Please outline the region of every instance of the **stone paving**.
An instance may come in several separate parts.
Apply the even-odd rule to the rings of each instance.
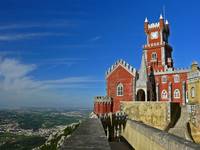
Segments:
[[[111,150],[109,143],[107,140],[103,127],[99,119],[88,119],[84,121],[80,124],[80,125],[74,132],[70,138],[66,139],[62,147],[61,146],[61,150]]]

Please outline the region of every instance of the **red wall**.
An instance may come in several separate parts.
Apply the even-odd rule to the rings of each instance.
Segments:
[[[100,114],[104,114],[112,112],[111,111],[111,104],[110,103],[96,102],[94,104],[94,110],[95,114],[99,114],[98,115]]]
[[[135,96],[133,94],[133,88],[134,78],[132,74],[130,73],[125,69],[121,66],[120,66],[110,74],[107,78],[107,95],[113,98],[113,112],[116,112],[120,110],[120,101],[131,101],[133,100]],[[117,96],[117,85],[120,83],[122,83],[124,88],[123,96]]]
[[[170,74],[160,75],[156,75],[155,78],[156,83],[159,83],[160,99],[160,101],[166,101],[166,99],[162,99],[161,96],[162,91],[165,89],[168,93],[169,95],[168,86],[171,81],[172,84],[171,89],[172,93],[171,91],[172,97],[172,102],[178,102],[182,104],[183,103],[182,99],[183,100],[182,86],[182,82],[185,81],[186,83],[187,79],[187,72],[183,73],[178,73],[178,74],[180,78],[180,82],[178,83],[174,83],[174,75],[177,75],[175,74]],[[173,96],[174,95],[174,91],[175,89],[179,89],[180,93],[180,98],[178,99],[176,98],[175,100]],[[167,83],[162,83],[162,76],[167,76]],[[187,83],[186,85],[186,91],[187,89]]]

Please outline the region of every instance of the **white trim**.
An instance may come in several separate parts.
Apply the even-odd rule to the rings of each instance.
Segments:
[[[164,99],[168,99],[168,94],[167,90],[163,89],[165,90],[162,90],[161,94],[161,98]]]
[[[160,39],[161,39],[160,41],[162,44],[163,40],[163,33],[161,29],[160,34]]]
[[[180,97],[180,90],[179,89],[175,89],[173,93],[174,100],[175,99],[179,99]]]
[[[172,84],[173,83],[169,82],[168,87],[168,96],[170,103],[172,100]]]
[[[180,76],[177,74],[176,73],[173,77],[174,81],[174,83],[180,83]]]
[[[195,87],[192,87],[190,90],[191,97],[194,98],[195,98],[196,94],[195,91]]]
[[[116,88],[116,95],[119,96],[123,96],[124,94],[124,87],[122,83],[119,83]]]
[[[168,79],[166,75],[162,76],[161,77],[161,81],[163,84],[167,83]],[[164,77],[166,80],[164,82]]]
[[[122,67],[132,75],[135,76],[136,72],[136,69],[134,68],[130,65],[124,61],[120,60],[122,61],[118,61],[114,64],[116,65],[111,65],[114,67],[109,68],[107,72],[106,73],[106,78],[107,78],[111,75],[109,74],[113,74],[111,73],[114,72],[120,65]]]
[[[174,74],[184,73],[188,73],[190,71],[188,69],[185,69],[181,70],[170,70],[162,71],[158,72],[154,71],[154,75],[161,75]]]
[[[157,53],[156,52],[152,52],[151,55],[151,60],[155,60],[153,61],[157,60]]]
[[[165,48],[163,47],[161,47],[161,55],[162,65],[165,66]]]
[[[159,83],[156,83],[156,100],[158,103],[159,99]]]

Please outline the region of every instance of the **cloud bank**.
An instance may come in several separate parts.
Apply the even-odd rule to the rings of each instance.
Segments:
[[[0,58],[0,104],[3,106],[9,106],[13,107],[22,106],[63,106],[63,104],[67,106],[73,105],[77,105],[82,103],[80,100],[87,97],[86,95],[82,95],[82,98],[78,93],[78,91],[86,91],[86,93],[89,88],[93,88],[96,83],[102,82],[102,80],[97,80],[91,77],[85,76],[67,77],[59,79],[39,80],[35,79],[32,73],[38,69],[38,66],[34,64],[22,64],[19,60],[11,58]],[[77,92],[74,92],[74,89],[78,89]],[[82,94],[84,93],[79,93]]]

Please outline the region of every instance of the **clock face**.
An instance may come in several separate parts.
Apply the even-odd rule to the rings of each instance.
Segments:
[[[155,32],[151,32],[151,36],[150,34],[151,39],[157,39],[158,37],[158,32],[157,31]]]

